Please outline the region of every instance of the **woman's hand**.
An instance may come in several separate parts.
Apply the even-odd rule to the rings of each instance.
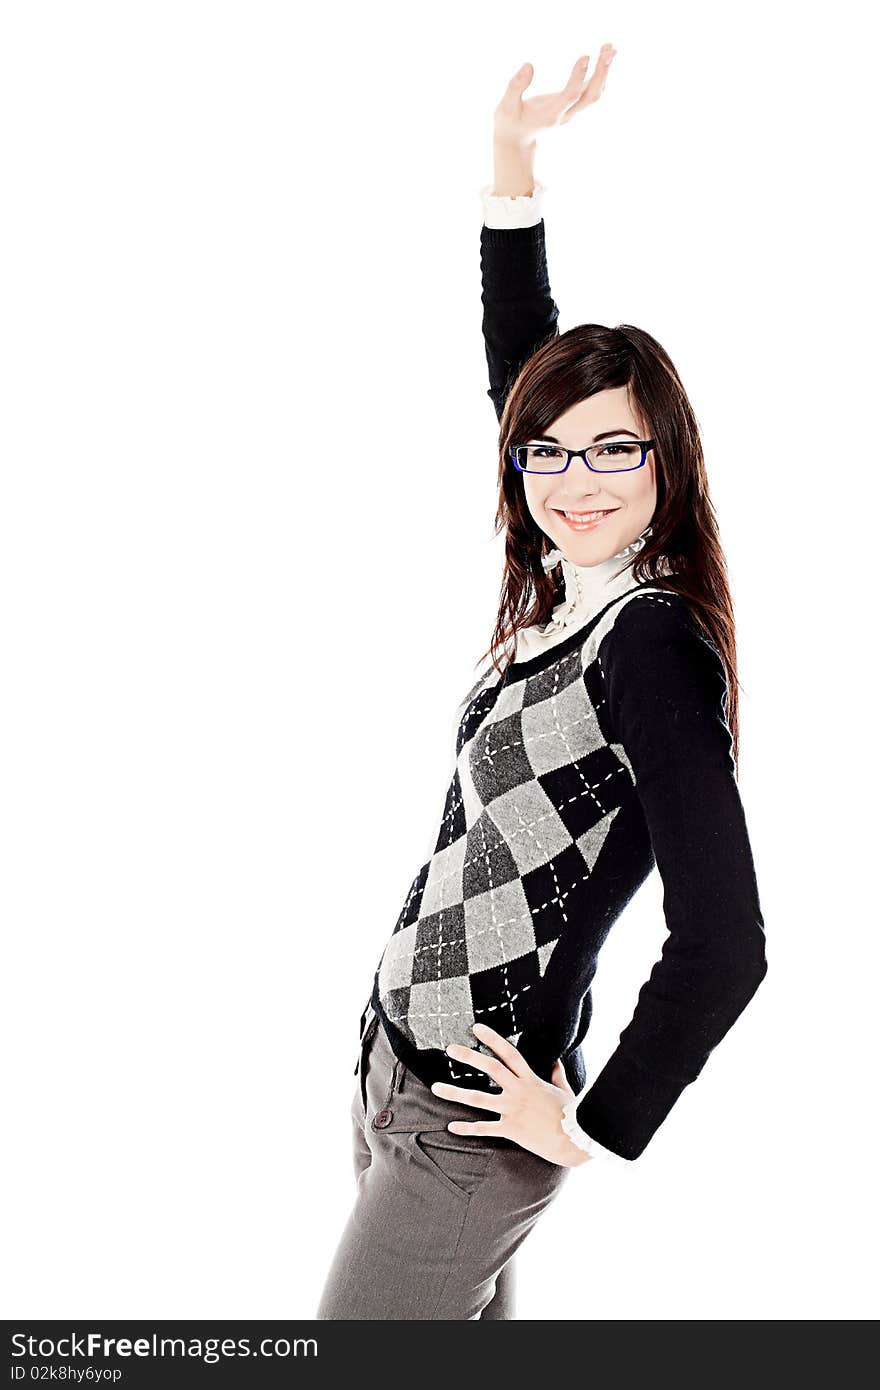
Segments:
[[[452,1044],[445,1049],[450,1056],[485,1073],[503,1087],[502,1091],[490,1093],[441,1083],[432,1084],[431,1090],[436,1095],[471,1106],[500,1113],[501,1121],[451,1122],[446,1128],[455,1133],[504,1137],[557,1165],[575,1167],[589,1160],[590,1156],[573,1143],[561,1127],[562,1109],[575,1095],[568,1082],[560,1060],[555,1063],[551,1082],[545,1082],[529,1066],[516,1047],[485,1024],[475,1024],[472,1031],[498,1055],[494,1057],[462,1045]]]
[[[512,78],[494,114],[494,138],[496,143],[520,149],[531,145],[540,130],[566,123],[575,113],[596,102],[602,93],[611,63],[616,51],[611,43],[605,43],[602,48],[592,76],[587,80],[590,59],[588,54],[578,59],[567,83],[560,92],[534,96],[523,101],[523,93],[532,81],[535,69],[527,62]]]

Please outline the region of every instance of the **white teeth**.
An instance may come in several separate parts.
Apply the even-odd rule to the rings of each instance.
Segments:
[[[584,513],[580,513],[565,511],[564,514],[568,519],[575,521],[589,521],[605,515],[610,509],[602,509],[602,510]]]

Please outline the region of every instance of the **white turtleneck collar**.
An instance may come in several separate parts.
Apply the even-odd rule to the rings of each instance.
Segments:
[[[564,581],[564,595],[554,607],[548,622],[522,629],[517,633],[515,661],[524,661],[554,645],[582,626],[611,599],[633,587],[635,583],[631,570],[632,558],[643,548],[652,529],[649,524],[637,539],[612,556],[594,565],[578,565],[569,560],[562,551],[554,547],[542,560],[543,569],[548,570],[561,561]]]

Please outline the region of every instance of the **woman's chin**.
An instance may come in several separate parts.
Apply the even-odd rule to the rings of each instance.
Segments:
[[[616,513],[612,513],[604,520],[588,525],[577,525],[555,516],[551,524],[546,529],[555,546],[559,548],[572,563],[588,565],[601,563],[605,559],[612,557],[622,547],[620,522],[616,519]]]

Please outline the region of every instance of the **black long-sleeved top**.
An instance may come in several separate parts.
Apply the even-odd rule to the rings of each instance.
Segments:
[[[519,370],[538,348],[558,333],[558,310],[551,293],[548,274],[543,220],[534,226],[521,228],[491,228],[484,225],[481,230],[481,253],[483,317],[482,326],[490,384],[488,392],[500,421],[507,394]]]
[[[428,1085],[441,1079],[488,1092],[498,1089],[488,1076],[451,1060],[444,1048],[454,1041],[491,1053],[469,1030],[475,1020],[485,1021],[515,1044],[535,1071],[547,1080],[558,1056],[575,1091],[586,1083],[580,1046],[590,1025],[592,983],[601,946],[624,907],[656,864],[663,883],[668,936],[613,1054],[576,1108],[577,1123],[601,1144],[624,1158],[635,1159],[749,1001],[766,973],[764,923],[724,709],[726,678],[722,662],[679,596],[651,585],[637,584],[610,599],[561,642],[498,673],[488,666],[460,705],[455,770],[445,797],[434,850],[417,873],[375,973],[371,1003],[397,1055]],[[542,223],[533,228],[482,229],[484,331],[492,400],[498,416],[519,366],[556,330],[557,312],[549,292]]]

